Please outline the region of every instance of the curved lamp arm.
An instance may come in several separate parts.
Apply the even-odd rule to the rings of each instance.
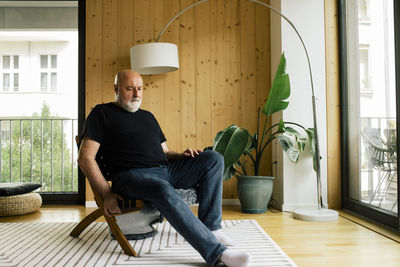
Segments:
[[[159,34],[155,40],[155,42],[158,42],[160,38],[168,26],[177,18],[182,14],[193,7],[195,7],[195,6],[203,3],[209,1],[207,0],[204,0],[200,1],[187,7],[182,10],[169,21],[164,27]]]
[[[318,205],[319,209],[325,208],[323,204],[321,190],[320,160],[320,153],[318,133],[317,127],[316,108],[316,96],[315,98],[313,79],[309,54],[303,39],[294,24],[284,15],[280,11],[273,7],[265,3],[261,2],[257,0],[248,0],[248,1],[256,3],[266,7],[274,12],[284,19],[292,28],[295,32],[300,40],[306,55],[308,66],[311,86],[312,96],[313,123],[314,129],[315,150],[317,182]],[[182,10],[177,14],[166,24],[157,37],[152,45],[160,45],[159,49],[163,49],[166,43],[157,43],[166,29],[172,22],[182,14],[188,10],[198,5],[208,1],[209,0],[202,0],[191,5],[187,7]],[[177,62],[176,65],[166,71],[171,71],[175,70],[179,67]],[[146,73],[144,71],[143,74],[156,74],[161,72]],[[131,62],[132,60],[132,50],[136,47],[131,47]],[[140,51],[136,54],[147,54]],[[138,45],[138,47],[152,44],[146,44],[142,45]],[[169,54],[169,51],[167,51],[162,54]],[[151,55],[155,53],[149,52],[148,54]],[[132,67],[134,65],[131,63]]]

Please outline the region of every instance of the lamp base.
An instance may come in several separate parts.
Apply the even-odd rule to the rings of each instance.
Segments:
[[[309,210],[303,209],[299,209],[294,211],[294,218],[300,220],[306,221],[323,222],[334,221],[338,220],[338,212],[333,210],[327,209],[315,209]]]

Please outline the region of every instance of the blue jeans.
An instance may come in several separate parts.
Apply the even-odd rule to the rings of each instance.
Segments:
[[[214,265],[226,247],[218,242],[211,231],[216,230],[221,228],[222,213],[222,179],[224,162],[222,155],[214,151],[205,151],[193,158],[185,158],[166,165],[148,168],[137,168],[118,174],[113,181],[112,191],[127,199],[141,199],[146,201],[159,210],[161,214],[165,217],[178,233],[183,236],[188,243],[195,248],[210,266]],[[199,203],[198,216],[197,218],[176,191],[175,188],[182,189],[190,188],[196,185],[199,185],[198,199]]]

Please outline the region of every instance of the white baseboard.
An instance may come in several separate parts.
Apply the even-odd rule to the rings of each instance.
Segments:
[[[240,205],[239,199],[223,199],[222,201],[222,205]],[[85,207],[91,208],[96,207],[97,207],[96,202],[94,201],[86,201],[85,203]]]
[[[90,208],[96,208],[97,206],[97,205],[95,201],[86,201],[85,203],[85,207]]]

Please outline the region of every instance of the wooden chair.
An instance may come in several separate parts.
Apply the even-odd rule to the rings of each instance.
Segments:
[[[118,242],[126,255],[133,256],[139,256],[133,248],[117,223],[116,216],[119,216],[134,212],[139,212],[143,208],[145,208],[145,203],[141,200],[127,200],[119,201],[119,205],[121,212],[120,214],[114,214],[110,217],[105,214],[103,207],[103,199],[99,193],[94,188],[90,186],[94,195],[94,198],[98,208],[87,216],[71,231],[70,236],[77,237],[94,221],[103,216],[105,219],[114,237]],[[188,189],[176,189],[177,193],[181,196],[187,205],[193,205],[197,203],[197,188],[190,188]],[[104,177],[109,181],[111,180],[110,176],[107,170],[107,166],[103,163],[103,158],[99,152],[96,156],[96,160]],[[79,148],[81,141],[80,136],[76,136],[75,139]]]
[[[120,201],[119,205],[121,210],[121,214],[114,214],[110,217],[105,214],[103,207],[103,199],[99,193],[92,187],[91,187],[94,197],[96,203],[98,207],[97,209],[88,215],[71,231],[70,236],[74,237],[78,237],[90,224],[99,218],[103,216],[105,219],[112,233],[125,253],[130,256],[139,256],[130,244],[118,225],[115,217],[121,215],[133,212],[137,212],[144,206],[143,201],[139,200],[125,200],[121,203]],[[75,139],[79,148],[81,141],[78,135]],[[101,162],[101,156],[96,160],[101,167],[105,167]],[[103,174],[108,181],[108,173],[104,172],[104,168],[101,168]]]

